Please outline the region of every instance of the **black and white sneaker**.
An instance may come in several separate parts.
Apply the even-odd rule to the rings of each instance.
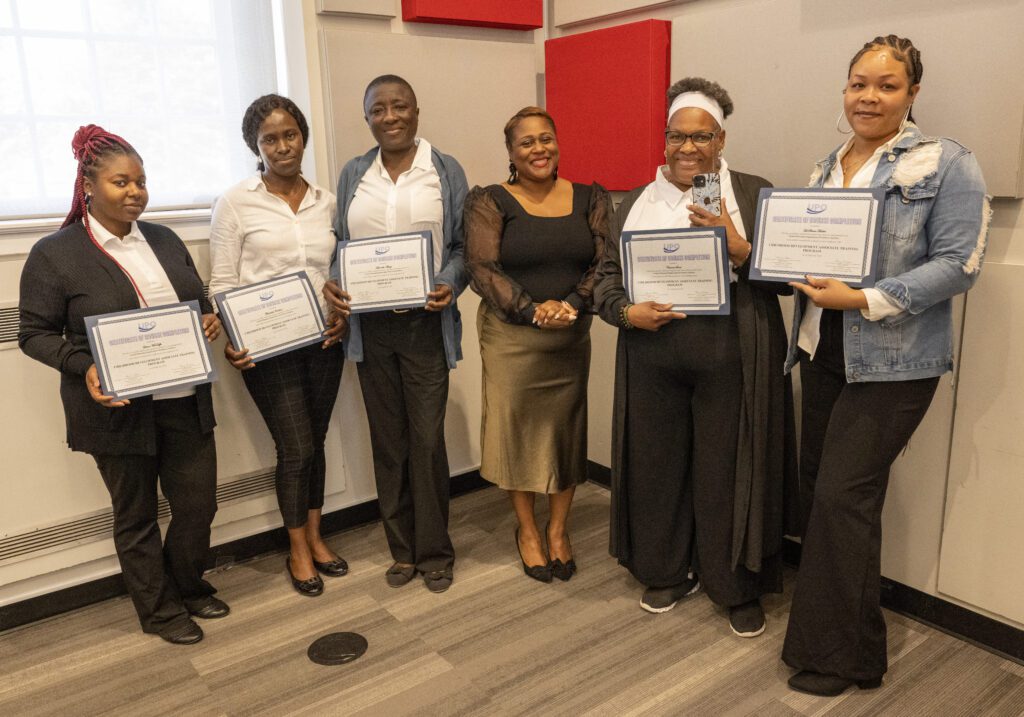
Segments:
[[[687,580],[677,585],[662,588],[648,587],[644,592],[640,604],[643,609],[652,613],[663,613],[672,609],[680,599],[691,595],[699,591],[700,587],[699,579],[691,573]]]
[[[732,631],[738,636],[745,638],[750,638],[758,636],[763,633],[766,627],[765,616],[759,600],[755,599],[746,603],[729,608],[729,620]]]

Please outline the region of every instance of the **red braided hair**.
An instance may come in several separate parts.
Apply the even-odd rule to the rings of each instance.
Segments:
[[[122,271],[131,283],[143,307],[148,305],[133,277],[114,257],[109,254],[95,238],[89,221],[88,204],[84,189],[84,180],[87,176],[91,178],[101,159],[108,154],[128,154],[139,157],[138,152],[122,137],[108,132],[101,127],[92,124],[79,127],[72,140],[73,156],[78,160],[78,166],[71,208],[61,227],[64,228],[82,219],[88,235],[93,244]]]

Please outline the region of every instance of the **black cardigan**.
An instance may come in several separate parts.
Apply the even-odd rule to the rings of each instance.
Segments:
[[[83,320],[88,316],[139,308],[140,304],[132,284],[118,266],[92,243],[82,223],[78,222],[38,241],[29,254],[21,275],[19,309],[19,347],[27,355],[61,372],[60,391],[65,413],[69,448],[92,454],[157,454],[152,397],[136,397],[124,408],[107,408],[93,401],[83,379],[93,361]],[[198,300],[203,314],[213,311],[188,251],[179,237],[166,227],[146,222],[137,222],[181,301]],[[201,430],[211,432],[215,424],[209,383],[195,387]]]
[[[760,573],[763,562],[780,556],[783,534],[798,534],[798,489],[796,445],[790,377],[782,372],[787,346],[787,334],[776,295],[793,292],[785,283],[748,281],[749,261],[737,269],[736,299],[732,311],[736,313],[744,379],[744,391],[737,459],[733,526],[732,563]],[[627,493],[622,483],[630,468],[625,463],[626,396],[628,389],[627,357],[621,330],[617,346],[612,451],[612,490],[610,552],[622,562],[630,559],[631,550],[627,521]],[[626,194],[616,212],[611,227],[609,244],[597,273],[595,307],[606,322],[621,329],[620,312],[626,301],[618,242],[629,211],[645,189],[646,184]],[[731,171],[732,184],[746,235],[752,238],[759,190],[772,185],[762,177]],[[781,585],[762,588],[768,591],[781,591]]]

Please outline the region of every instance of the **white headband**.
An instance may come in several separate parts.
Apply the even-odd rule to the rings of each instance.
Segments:
[[[700,92],[686,92],[677,96],[673,101],[668,113],[668,118],[671,119],[672,115],[680,109],[691,107],[704,110],[714,118],[720,127],[724,127],[724,116],[722,108],[715,100]]]

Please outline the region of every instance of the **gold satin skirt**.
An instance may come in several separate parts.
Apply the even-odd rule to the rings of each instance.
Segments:
[[[477,316],[482,364],[481,476],[503,489],[544,493],[558,493],[585,481],[587,477],[587,393],[591,353],[590,330],[593,317],[582,314],[572,327],[564,330],[540,330],[533,327],[505,323],[490,309],[485,301],[481,301]]]

